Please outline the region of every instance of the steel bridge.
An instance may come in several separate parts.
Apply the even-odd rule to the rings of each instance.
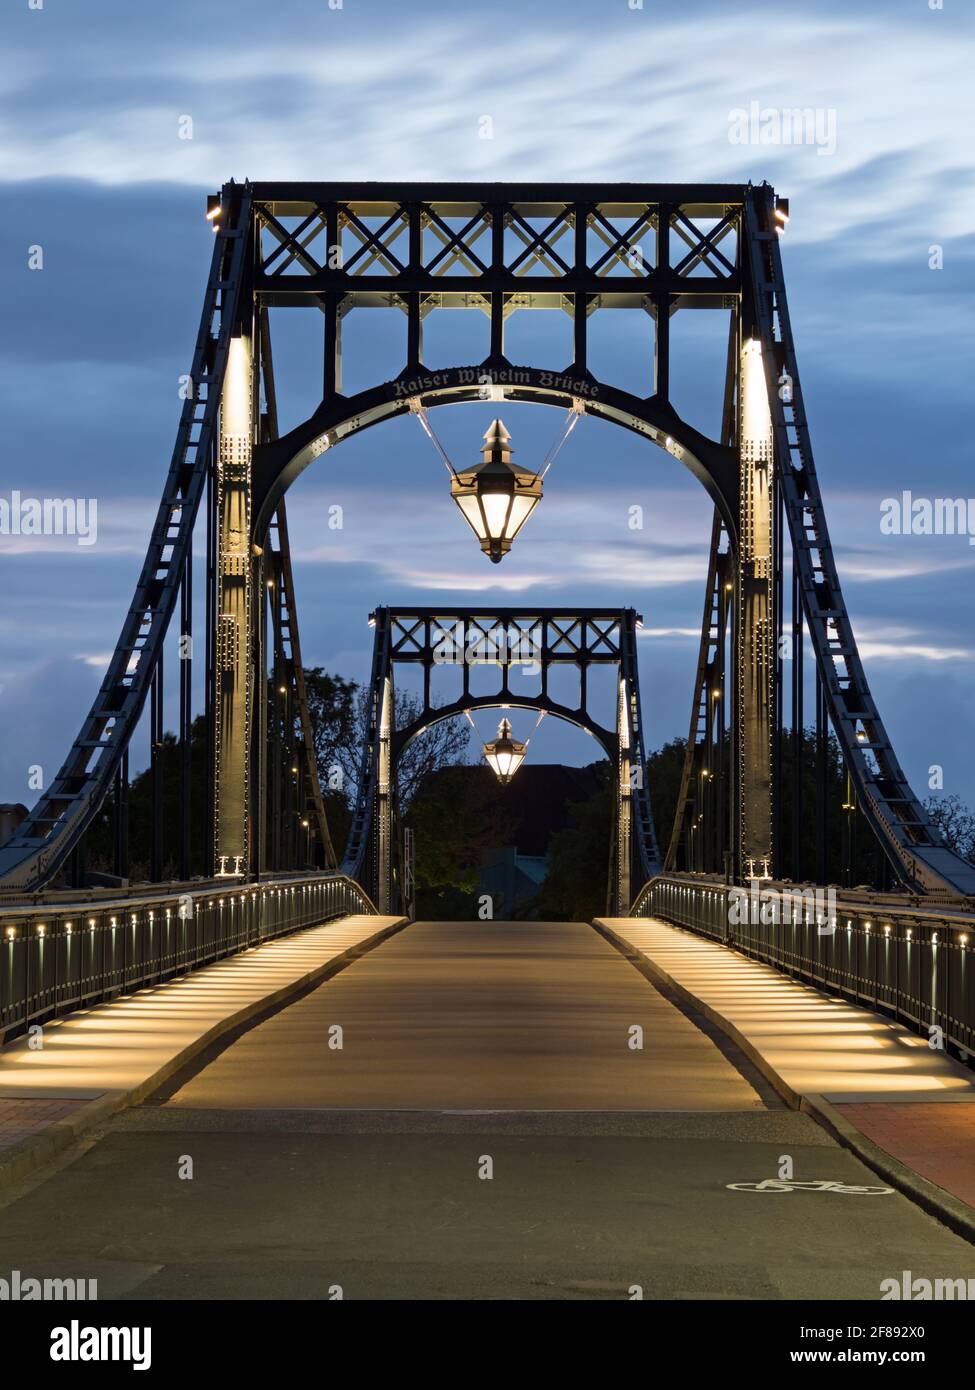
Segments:
[[[368,698],[368,729],[354,818],[343,870],[370,889],[381,913],[413,905],[399,886],[410,878],[409,866],[396,860],[406,847],[398,826],[396,768],[405,748],[434,723],[479,709],[525,709],[545,712],[579,727],[594,738],[614,769],[615,809],[607,905],[616,916],[624,912],[641,885],[660,869],[651,809],[641,719],[636,638],[639,617],[633,610],[523,609],[451,610],[415,608],[401,611],[382,608],[372,615],[376,638]],[[397,665],[421,667],[423,679],[420,708],[409,724],[395,727],[395,670]],[[610,666],[615,677],[615,727],[608,728],[595,717],[588,678],[591,667]],[[550,690],[550,673],[557,666],[575,669],[576,703],[568,705]],[[432,678],[434,671],[457,668],[461,686],[452,700],[435,702]],[[498,688],[480,695],[472,692],[471,673],[479,665],[498,669]],[[512,679],[518,670],[538,673],[538,693],[528,693],[526,679]]]
[[[398,754],[431,721],[485,705],[543,708],[590,731],[615,767],[617,803],[609,911],[675,912],[674,898],[652,883],[681,883],[701,914],[719,885],[780,879],[789,841],[794,877],[805,816],[814,815],[824,845],[825,794],[810,808],[801,799],[804,646],[815,658],[815,719],[821,750],[832,727],[857,805],[885,860],[896,903],[922,905],[956,926],[975,900],[975,868],[947,847],[906,779],[868,684],[837,573],[813,455],[783,274],[779,236],[788,207],[767,184],[229,183],[210,201],[215,244],[177,437],[135,592],[96,698],[58,773],[0,854],[0,899],[12,948],[23,940],[25,985],[6,984],[23,1015],[141,981],[306,922],[312,899],[321,913],[402,909],[405,885],[395,777]],[[327,824],[305,688],[286,517],[286,491],[301,472],[357,433],[407,412],[484,398],[576,407],[631,431],[690,470],[707,491],[715,509],[690,728],[675,818],[660,862],[645,768],[633,611],[377,609],[369,723],[350,841],[341,860]],[[682,419],[670,399],[671,319],[688,310],[724,310],[729,321],[721,432],[711,439]],[[309,419],[279,434],[269,309],[309,311],[322,317],[322,400]],[[122,904],[136,928],[125,967],[107,946],[37,1005],[38,945],[30,936],[39,909],[56,936],[68,920],[57,903],[106,902],[92,916],[115,939]],[[403,312],[406,350],[401,372],[350,395],[342,387],[342,323],[351,312],[379,307]],[[646,396],[594,376],[588,356],[591,316],[599,309],[645,313],[654,327]],[[511,686],[511,646],[497,659],[499,689],[475,700],[468,684],[470,636],[497,628],[527,644],[542,667],[541,691],[530,699]],[[127,815],[129,748],[143,719],[149,727],[152,823],[149,885],[129,886]],[[430,369],[423,360],[424,321],[437,308],[487,316],[491,348],[483,361]],[[573,327],[572,363],[521,363],[506,356],[506,323],[523,309],[566,313]],[[199,943],[180,942],[178,904],[184,891],[229,902],[284,902],[273,911],[250,905],[247,928],[226,921]],[[170,659],[177,661],[180,810],[177,826],[164,824],[162,788],[163,709]],[[391,716],[394,668],[419,662],[428,676],[421,720],[400,730]],[[430,704],[429,674],[447,629],[458,629],[462,691],[446,708]],[[115,827],[115,887],[92,888],[85,863],[92,823],[109,811]],[[205,807],[192,817],[194,661],[204,663]],[[597,662],[614,667],[619,684],[615,726],[597,724],[586,701],[586,671]],[[205,633],[194,647],[192,540],[200,526],[206,555]],[[580,670],[579,704],[550,702],[546,675],[557,662]],[[782,783],[790,759],[794,796],[786,825]],[[791,686],[784,669],[782,638],[792,638]],[[168,855],[180,883],[161,883]],[[167,938],[152,899],[174,923]],[[823,852],[807,870],[825,880]]]

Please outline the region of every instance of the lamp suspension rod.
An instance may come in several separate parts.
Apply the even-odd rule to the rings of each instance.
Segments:
[[[547,713],[544,709],[540,710],[535,724],[531,732],[525,742],[526,753],[531,740]]]
[[[525,741],[525,746],[526,750],[532,738],[548,712],[545,710],[540,710],[533,729]],[[469,709],[464,709],[464,714],[473,728],[477,732],[476,725],[472,717]],[[508,706],[497,706],[496,708],[506,709]]]
[[[429,421],[427,411],[418,397],[414,397],[409,400],[409,409],[414,414],[447,468],[452,477],[458,477],[456,470]]]
[[[545,458],[541,470],[535,475],[542,481],[544,478],[584,412],[585,408],[582,400],[574,397],[571,404],[566,413],[566,423],[561,433],[553,444]]]
[[[567,409],[565,425],[551,447],[535,477],[543,480],[581,417],[585,412],[584,402],[578,398],[573,398],[572,405]],[[451,475],[457,477],[457,471],[432,426],[428,414],[419,397],[411,397],[408,402],[410,410],[416,417]]]

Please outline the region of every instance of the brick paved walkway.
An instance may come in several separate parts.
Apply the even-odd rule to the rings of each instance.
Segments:
[[[845,1118],[877,1145],[919,1174],[975,1208],[975,1103],[882,1103],[840,1104],[836,1107]]]
[[[43,1098],[0,1099],[0,1150],[7,1149],[24,1139],[34,1136],[49,1125],[68,1116],[86,1103],[84,1099],[61,1099],[55,1100]]]

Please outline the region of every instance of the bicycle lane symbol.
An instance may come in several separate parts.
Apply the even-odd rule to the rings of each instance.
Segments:
[[[731,1190],[770,1193],[802,1191],[821,1192],[830,1192],[849,1195],[893,1195],[894,1189],[889,1187],[848,1184],[833,1180],[816,1180],[804,1181],[777,1179],[766,1179],[762,1181],[729,1183],[725,1186]]]

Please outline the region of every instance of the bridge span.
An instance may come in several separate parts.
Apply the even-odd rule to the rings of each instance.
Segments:
[[[975,1111],[975,867],[951,846],[906,777],[868,681],[838,573],[813,451],[779,244],[789,204],[768,185],[230,182],[208,200],[214,250],[169,469],[130,606],[90,707],[58,770],[0,848],[0,1266],[98,1279],[105,1297],[877,1298],[888,1277],[971,1278],[975,1215],[970,1159]],[[567,409],[618,425],[691,471],[714,504],[698,656],[670,825],[659,825],[640,693],[637,608],[576,607],[458,608],[454,595],[372,609],[373,655],[354,744],[359,774],[344,791],[317,739],[301,647],[285,497],[297,477],[365,429],[411,413],[433,438],[431,412],[484,398]],[[606,757],[610,831],[605,919],[589,922],[417,922],[417,840],[399,784],[405,752],[438,721],[486,709],[536,711],[585,729]],[[495,420],[480,465],[451,469],[450,492],[490,558],[500,561],[541,496],[547,461],[533,473],[510,462],[507,431]],[[671,393],[671,321],[686,308],[728,315],[720,428],[708,438],[679,414]],[[285,434],[280,433],[270,310],[322,315],[321,401]],[[594,375],[589,326],[595,308],[644,313],[652,320],[652,395]],[[406,334],[391,377],[342,391],[342,323],[347,313],[399,307]],[[489,320],[488,356],[428,370],[422,324],[434,307]],[[513,361],[510,314],[531,308],[570,316],[573,363]],[[482,750],[504,782],[526,750],[509,729]],[[132,764],[145,746],[149,759],[134,815]],[[395,697],[423,690],[405,723]]]
[[[927,1179],[890,1153],[897,1182],[878,1173],[863,1131],[859,1154],[769,1082],[769,1058],[784,1074],[787,1065],[766,1039],[756,1052],[740,1015],[735,1039],[721,1027],[706,976],[779,1035],[802,1039],[805,1091],[845,1089],[844,1099],[889,1115],[891,1103],[975,1117],[970,1072],[888,1020],[827,998],[756,961],[650,918],[602,923],[419,922],[370,934],[366,916],[303,932],[54,1024],[33,1057],[26,1038],[8,1045],[0,1062],[0,1114],[20,1097],[21,1120],[34,1103],[93,1103],[100,1083],[90,1064],[99,1047],[151,1052],[173,1023],[222,994],[229,1015],[249,972],[266,956],[278,998],[221,1034],[208,1013],[197,1019],[209,1041],[135,1106],[104,1117],[45,1166],[0,1187],[0,1265],[98,1277],[103,1297],[178,1298],[420,1298],[647,1298],[875,1298],[890,1271],[975,1276],[972,1245],[919,1205]],[[303,958],[284,992],[287,950],[323,951],[324,934],[349,947],[349,923],[363,943],[316,983]],[[949,1162],[934,1176],[956,1216],[971,1210]],[[714,958],[680,963],[696,945]]]

